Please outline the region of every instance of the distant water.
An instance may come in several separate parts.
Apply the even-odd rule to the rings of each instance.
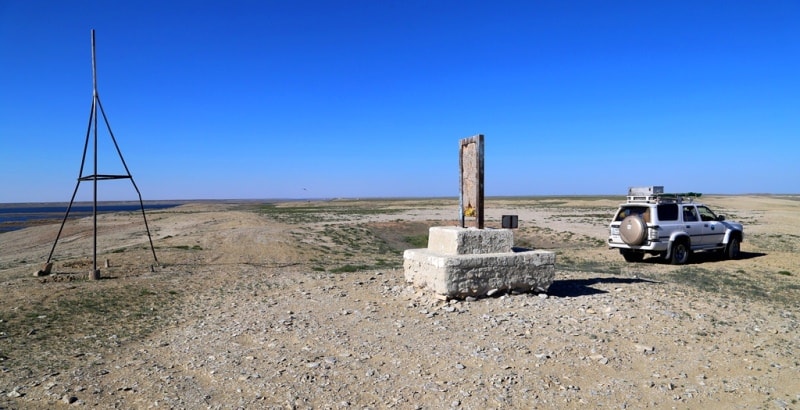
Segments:
[[[42,203],[40,204],[0,204],[0,234],[11,231],[25,228],[33,225],[49,223],[60,223],[63,219],[69,203]],[[141,205],[137,202],[98,202],[98,213],[131,212],[141,212]],[[69,219],[91,216],[94,208],[91,203],[80,202],[73,204],[69,215]],[[170,201],[168,202],[144,202],[145,211],[171,208],[183,204],[182,202]]]

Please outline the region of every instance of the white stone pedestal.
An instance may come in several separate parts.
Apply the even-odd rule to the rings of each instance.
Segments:
[[[448,298],[463,298],[468,296],[481,297],[492,291],[546,292],[554,280],[555,272],[555,253],[537,250],[529,251],[514,251],[513,246],[513,232],[508,229],[485,229],[450,227],[430,227],[427,249],[409,249],[404,252],[404,267],[406,280],[420,288],[432,291],[436,294]]]

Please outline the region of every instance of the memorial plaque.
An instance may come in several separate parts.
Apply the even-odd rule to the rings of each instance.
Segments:
[[[484,135],[478,135],[460,140],[460,190],[459,207],[461,227],[475,227],[479,229],[484,229]]]

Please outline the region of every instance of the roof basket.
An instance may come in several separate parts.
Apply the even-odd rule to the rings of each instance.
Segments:
[[[658,195],[664,193],[664,186],[649,186],[647,187],[629,187],[628,194],[627,198],[628,202],[649,202],[653,198]]]
[[[694,199],[702,196],[702,194],[693,192],[681,193],[664,193],[664,186],[650,186],[648,187],[630,187],[628,192],[627,201],[629,203],[674,203],[693,202]]]

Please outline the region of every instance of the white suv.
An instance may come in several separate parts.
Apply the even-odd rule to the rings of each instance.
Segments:
[[[725,221],[724,215],[717,215],[705,205],[693,201],[702,195],[697,193],[675,194],[664,194],[662,185],[649,187],[633,187],[629,189],[627,203],[620,205],[610,225],[610,234],[608,243],[611,248],[617,248],[628,263],[642,261],[645,254],[658,255],[673,264],[682,264],[687,263],[691,254],[700,251],[715,251],[723,253],[726,258],[737,259],[740,253],[740,245],[743,238],[743,228],[741,224]]]

